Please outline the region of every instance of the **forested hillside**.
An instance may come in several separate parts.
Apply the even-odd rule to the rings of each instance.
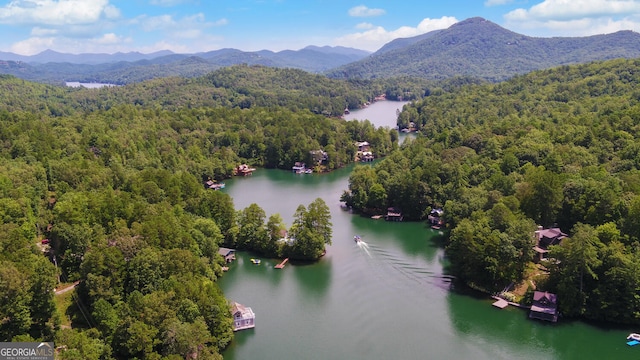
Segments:
[[[640,324],[638,292],[640,288],[640,148],[640,60],[613,60],[584,65],[566,66],[519,76],[503,83],[429,89],[429,96],[406,107],[399,120],[401,128],[414,121],[420,136],[373,167],[359,167],[351,174],[349,189],[343,196],[347,203],[364,212],[373,213],[394,206],[401,208],[406,218],[425,219],[431,209],[443,207],[450,234],[445,250],[453,272],[460,280],[496,291],[531,274],[541,274],[536,280],[538,287],[558,294],[561,311],[566,316],[625,323]],[[558,226],[570,237],[551,250],[552,261],[544,262],[547,273],[533,266],[533,233],[537,225],[548,227]]]
[[[331,78],[368,79],[385,77],[406,76],[435,80],[445,79],[455,76],[470,76],[494,82],[505,80],[515,75],[562,65],[620,58],[633,58],[640,57],[640,34],[630,31],[622,31],[611,34],[582,37],[535,38],[512,32],[482,18],[475,17],[459,22],[447,29],[431,32],[412,39],[392,42],[367,58],[343,66],[326,73]],[[405,46],[396,46],[400,44],[408,44]]]
[[[51,116],[68,115],[80,110],[88,112],[108,109],[115,105],[128,104],[149,108],[160,108],[168,110],[203,107],[247,108],[258,107],[283,107],[296,111],[305,109],[317,114],[328,116],[342,116],[346,107],[355,109],[383,94],[390,100],[410,100],[422,98],[429,82],[421,79],[412,79],[404,77],[369,81],[359,80],[350,81],[329,79],[323,76],[311,74],[301,70],[239,65],[220,69],[205,76],[194,78],[169,77],[156,79],[120,87],[106,87],[90,91],[37,84],[22,87],[27,81],[0,74],[0,79],[4,79],[0,86],[8,91],[0,92],[0,99],[7,110],[48,111]]]
[[[381,157],[397,148],[397,133],[388,129],[376,129],[369,122],[349,121],[309,111],[307,101],[320,96],[310,89],[320,89],[327,107],[333,102],[343,110],[346,94],[372,91],[363,85],[357,92],[344,83],[326,80],[294,71],[241,67],[195,80],[165,79],[130,86],[101,89],[72,89],[32,83],[9,76],[0,77],[0,291],[0,341],[25,341],[46,340],[62,346],[61,359],[87,359],[178,358],[221,359],[220,352],[232,339],[231,322],[227,301],[216,283],[223,261],[217,248],[226,246],[301,259],[317,259],[331,239],[331,225],[326,204],[321,200],[299,206],[288,232],[298,239],[291,247],[276,242],[286,225],[276,213],[268,219],[256,205],[237,212],[230,197],[222,192],[204,189],[205,180],[220,181],[232,175],[234,167],[242,163],[290,170],[295,161],[311,161],[310,150],[325,150],[328,156],[325,169],[338,168],[354,160],[356,141],[367,139]],[[79,282],[66,306],[53,292],[59,280],[66,284]]]

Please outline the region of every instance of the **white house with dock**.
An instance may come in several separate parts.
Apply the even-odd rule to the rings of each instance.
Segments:
[[[233,318],[233,331],[237,331],[241,330],[250,329],[255,327],[255,315],[253,311],[250,307],[245,306],[236,302],[232,302],[231,311]]]

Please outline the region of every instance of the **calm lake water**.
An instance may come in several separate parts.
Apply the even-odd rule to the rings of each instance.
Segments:
[[[359,109],[351,110],[349,114],[344,115],[345,120],[368,120],[377,127],[384,127],[395,128],[397,124],[396,123],[397,118],[396,111],[402,111],[403,106],[409,102],[406,101],[378,101],[365,108]]]
[[[327,254],[316,264],[287,264],[283,270],[273,269],[280,259],[263,259],[259,266],[248,261],[256,254],[239,253],[230,270],[218,281],[227,298],[251,307],[256,314],[256,329],[237,332],[234,341],[223,354],[226,359],[546,359],[640,359],[640,348],[627,347],[624,339],[631,329],[617,329],[594,327],[581,322],[561,321],[558,325],[529,320],[525,311],[513,308],[501,310],[491,307],[492,299],[460,294],[452,290],[439,234],[420,223],[394,223],[371,219],[352,214],[340,208],[339,197],[348,184],[350,167],[327,174],[297,175],[287,171],[258,169],[251,177],[229,179],[224,190],[232,196],[237,210],[256,202],[269,215],[279,212],[287,225],[291,225],[295,210],[300,203],[306,206],[318,197],[324,199],[331,211],[333,227],[333,244],[327,247]],[[367,243],[358,246],[352,238],[357,234]]]
[[[71,82],[65,82],[66,86],[71,87],[83,87],[93,89],[97,88],[108,87],[116,86],[118,85],[106,83],[91,83]]]

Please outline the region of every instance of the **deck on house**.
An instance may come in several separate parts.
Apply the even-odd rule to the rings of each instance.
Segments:
[[[284,268],[285,264],[288,262],[289,258],[285,258],[282,262],[276,265],[275,266],[276,269],[280,269]]]

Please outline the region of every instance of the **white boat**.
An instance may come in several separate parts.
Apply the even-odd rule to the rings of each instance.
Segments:
[[[627,336],[627,340],[631,340],[640,341],[640,334],[636,333],[631,333]]]
[[[360,236],[359,235],[355,235],[357,236],[354,236],[354,241],[357,243],[362,241]]]

